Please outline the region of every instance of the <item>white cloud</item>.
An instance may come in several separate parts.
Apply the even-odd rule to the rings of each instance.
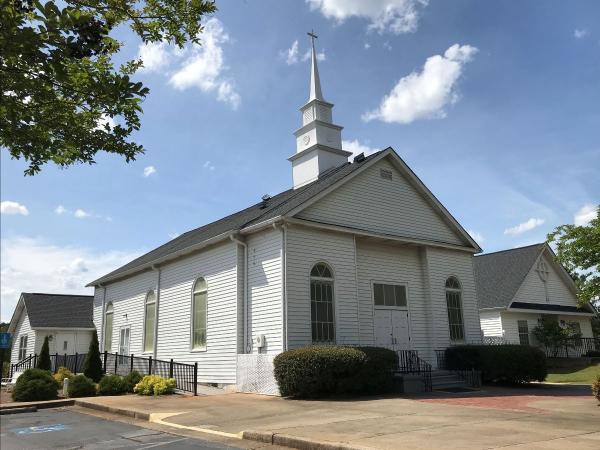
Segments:
[[[281,52],[282,57],[284,57],[286,64],[291,65],[296,64],[298,61],[298,40],[295,40],[292,44],[290,48],[286,50]]]
[[[227,68],[224,62],[223,49],[222,44],[229,42],[229,36],[225,31],[221,22],[217,18],[212,18],[206,22],[202,36],[202,45],[193,44],[188,46],[176,55],[184,58],[181,64],[170,76],[169,83],[178,90],[184,90],[195,87],[206,93],[215,92],[219,101],[229,103],[233,110],[238,108],[241,102],[241,97],[235,88],[233,82],[224,78],[224,73]]]
[[[516,236],[533,229],[545,223],[545,220],[540,218],[530,218],[530,219],[513,227],[508,228],[504,230],[504,235]]]
[[[306,0],[312,10],[318,10],[325,17],[340,23],[351,17],[360,17],[369,20],[369,30],[374,30],[380,33],[387,32],[398,34],[416,31],[419,17],[419,8],[427,5],[428,0]]]
[[[108,115],[107,114],[103,114],[98,121],[95,129],[105,131],[107,126],[111,129],[113,129],[116,125],[116,123],[114,119]]]
[[[143,171],[143,175],[144,177],[148,177],[157,172],[154,166],[146,166]]]
[[[132,260],[142,253],[138,251],[105,251],[99,252],[84,247],[70,246],[61,247],[50,243],[41,238],[15,237],[1,240],[2,266],[0,273],[0,279],[1,291],[0,295],[1,311],[1,319],[5,321],[9,320],[21,292],[34,292],[76,294],[93,294],[93,290],[83,287],[89,282]]]
[[[154,43],[147,43],[139,45],[138,56],[143,62],[143,68],[140,70],[151,72],[157,72],[167,67],[172,58],[167,43],[163,42],[156,42]]]
[[[372,46],[367,42],[365,43],[364,44],[364,49],[368,49]]]
[[[480,246],[485,240],[484,236],[480,233],[470,229],[466,231],[468,232],[468,233]]]
[[[17,202],[9,201],[2,201],[0,204],[0,213],[6,215],[22,215],[26,216],[30,214],[28,210],[27,207]]]
[[[209,161],[207,159],[203,165],[204,168],[208,170],[213,171],[215,170],[215,166]]]
[[[63,215],[63,214],[68,212],[68,211],[63,205],[59,205],[55,208],[54,212],[58,215]]]
[[[585,226],[589,224],[597,215],[597,210],[599,207],[598,205],[590,204],[586,204],[579,210],[578,210],[574,217],[574,224],[578,226]]]
[[[363,114],[363,120],[368,121],[377,119],[385,122],[407,124],[419,119],[425,119],[442,118],[446,116],[445,106],[456,102],[459,98],[456,88],[456,84],[462,73],[464,65],[469,62],[478,50],[470,45],[464,45],[454,44],[445,51],[444,55],[435,55],[428,58],[425,63],[421,72],[414,72],[407,76],[400,79],[388,95],[383,98],[378,109]]]
[[[574,37],[577,39],[581,39],[587,36],[589,33],[587,29],[575,29],[574,32]]]
[[[384,48],[389,51],[393,50],[392,49],[392,47],[390,43],[388,42],[390,41],[385,41],[383,44],[383,48]]]
[[[174,232],[172,233],[168,233],[168,237],[171,239],[174,239],[180,236],[181,233]]]
[[[86,218],[91,216],[91,213],[90,213],[78,208],[78,209],[75,210],[74,215],[77,218],[81,219]]]
[[[371,147],[361,143],[357,139],[349,141],[347,140],[342,140],[342,149],[352,152],[351,158],[361,153],[363,153],[367,156],[379,150],[379,149]]]
[[[324,51],[318,52],[317,50],[317,61],[322,61],[326,60],[326,56]],[[309,49],[304,53],[302,57],[302,61],[306,61],[310,59],[311,55],[311,50]]]

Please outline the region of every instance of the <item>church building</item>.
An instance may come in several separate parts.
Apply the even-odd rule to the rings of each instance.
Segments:
[[[436,367],[436,352],[453,344],[482,342],[472,256],[482,249],[391,147],[370,155],[354,156],[342,148],[341,128],[332,119],[333,104],[325,100],[321,87],[313,37],[309,99],[301,109],[301,127],[295,132],[296,150],[290,158],[293,187],[219,220],[189,231],[89,284],[94,287],[94,319],[102,350],[186,362],[198,362],[198,382],[227,386],[244,391],[275,392],[272,370],[273,358],[284,350],[317,344],[381,346],[397,350],[416,350],[419,356]]]

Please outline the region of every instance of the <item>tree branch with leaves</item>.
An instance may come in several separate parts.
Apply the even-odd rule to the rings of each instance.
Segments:
[[[64,167],[79,163],[94,164],[96,154],[101,151],[123,156],[128,163],[145,150],[131,139],[131,134],[140,129],[141,104],[150,91],[141,83],[133,80],[132,76],[143,64],[138,60],[131,60],[117,66],[114,59],[124,45],[111,36],[117,27],[127,24],[144,43],[167,42],[182,47],[187,43],[200,43],[203,17],[217,9],[213,0],[63,0],[60,9],[55,1],[24,0],[0,0],[0,90],[2,98],[0,105],[0,146],[14,158],[27,160],[26,175],[37,174],[48,161]]]

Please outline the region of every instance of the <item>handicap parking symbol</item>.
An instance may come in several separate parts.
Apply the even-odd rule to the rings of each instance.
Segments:
[[[14,429],[15,434],[20,435],[35,434],[51,432],[60,431],[67,429],[68,427],[63,424],[53,424],[49,425],[35,426],[30,427]]]

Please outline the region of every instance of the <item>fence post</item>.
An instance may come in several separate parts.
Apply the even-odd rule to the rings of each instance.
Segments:
[[[152,356],[149,356],[148,361],[149,362],[148,367],[148,374],[151,375],[152,373]]]
[[[105,349],[103,357],[103,373],[106,374],[107,355],[107,352]]]
[[[194,373],[193,386],[194,396],[197,396],[197,380],[198,368],[198,364],[199,363],[195,362],[194,367]]]
[[[173,359],[170,359],[169,372],[169,378],[173,378]]]
[[[65,366],[68,370],[67,356],[67,353],[65,351],[64,358],[64,368]],[[58,368],[56,368],[56,371],[58,371]]]
[[[37,354],[35,354],[33,360],[34,358],[34,367],[37,367]],[[30,364],[31,366],[31,362],[30,360]],[[31,360],[31,357],[30,358]]]
[[[77,374],[78,362],[78,354],[76,351],[75,356],[74,368],[73,373],[76,374]]]
[[[133,372],[134,360],[134,356],[132,353],[130,356],[130,373]]]
[[[56,351],[55,356],[55,368],[56,368],[57,368],[58,364],[58,354]],[[56,370],[57,370],[57,369],[54,369]]]
[[[118,352],[115,352],[115,357],[114,370],[115,368],[114,374],[117,374],[118,368]]]

